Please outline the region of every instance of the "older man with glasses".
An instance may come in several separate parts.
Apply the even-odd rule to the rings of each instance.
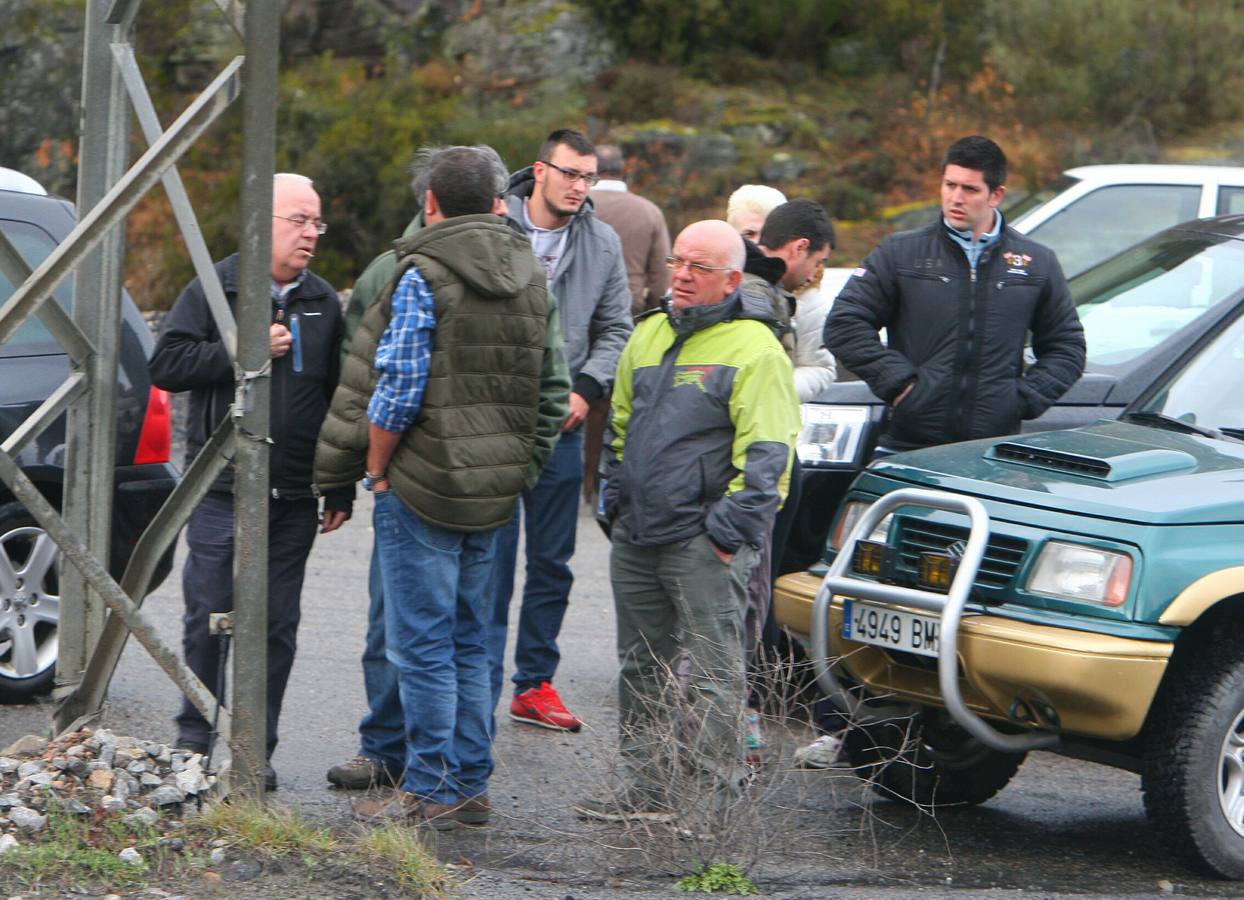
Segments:
[[[270,759],[277,743],[277,722],[294,658],[305,567],[316,533],[333,531],[350,516],[353,488],[325,493],[322,521],[311,479],[316,440],[339,376],[343,313],[333,288],[307,268],[327,227],[321,218],[321,201],[309,178],[284,172],[274,177],[271,259],[272,322],[269,329],[272,386],[268,566],[267,754]],[[234,401],[235,373],[197,277],[178,297],[166,319],[149,364],[153,382],[164,390],[190,392],[186,461],[193,461]],[[185,533],[189,551],[182,577],[185,607],[183,647],[187,664],[213,692],[219,691],[222,657],[217,638],[209,634],[209,614],[230,611],[233,604],[233,467],[220,474],[189,519]],[[208,722],[187,699],[177,718],[177,746],[206,753],[214,736]],[[215,266],[230,307],[237,301],[239,256],[235,253]],[[269,790],[276,788],[276,773],[269,764],[264,781]]]
[[[745,701],[742,635],[747,583],[785,491],[800,420],[790,360],[775,335],[776,316],[769,300],[739,291],[746,254],[742,238],[725,221],[711,220],[691,224],[678,236],[668,261],[672,291],[660,310],[641,319],[620,360],[613,395],[598,515],[612,534],[610,573],[617,617],[620,735],[625,782],[620,790],[575,807],[582,817],[603,820],[656,820],[699,812],[710,819],[684,823],[703,830],[741,794],[746,777],[741,726]],[[683,655],[689,660],[689,677],[683,685],[675,671]]]
[[[527,233],[559,310],[565,359],[572,379],[569,406],[554,453],[535,487],[522,492],[520,513],[499,534],[492,592],[494,602],[490,644],[494,708],[501,695],[510,601],[513,593],[520,517],[525,526],[526,574],[514,650],[514,693],[509,715],[516,721],[559,731],[579,731],[583,722],[567,710],[552,682],[561,657],[557,642],[574,578],[568,563],[574,552],[580,488],[583,480],[583,424],[591,403],[605,395],[611,384],[619,355],[632,329],[631,298],[621,243],[615,231],[595,217],[589,192],[599,179],[594,145],[578,131],[559,129],[548,136],[535,163],[512,176],[506,197],[509,217]]]

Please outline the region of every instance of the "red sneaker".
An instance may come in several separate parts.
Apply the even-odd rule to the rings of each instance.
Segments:
[[[511,704],[510,717],[514,720],[554,730],[577,732],[582,728],[582,721],[568,711],[554,687],[546,680],[538,687],[529,689],[515,695]]]

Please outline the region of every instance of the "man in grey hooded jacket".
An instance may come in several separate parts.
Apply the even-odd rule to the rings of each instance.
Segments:
[[[568,564],[574,550],[579,494],[583,476],[581,427],[591,403],[605,395],[612,382],[617,362],[632,329],[630,292],[620,239],[610,227],[595,217],[589,191],[598,179],[594,145],[578,131],[559,129],[548,136],[535,163],[512,176],[506,199],[509,215],[528,234],[557,304],[564,341],[564,354],[572,380],[568,414],[556,447],[535,488],[523,491],[521,503],[527,562],[515,649],[514,697],[509,712],[514,720],[561,731],[578,731],[583,723],[566,709],[552,682],[560,657],[557,642],[574,578]],[[490,640],[494,708],[500,698],[510,600],[513,593],[519,522],[518,514],[499,534],[493,582],[494,612]]]

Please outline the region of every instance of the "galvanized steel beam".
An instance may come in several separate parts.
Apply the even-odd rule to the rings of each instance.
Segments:
[[[43,303],[38,309],[37,314],[44,325],[67,353],[75,364],[84,365],[88,357],[94,353],[94,348],[72,319],[58,303]],[[0,270],[13,286],[21,285],[32,274],[29,266],[4,233],[0,230]]]
[[[237,56],[183,113],[165,133],[126,173],[97,205],[81,218],[70,234],[36,269],[30,278],[19,287],[0,310],[0,344],[5,343],[37,307],[47,299],[55,288],[81,261],[85,254],[103,238],[103,230],[121,221],[141,198],[238,95],[240,88],[239,72],[243,59]]]
[[[203,498],[214,481],[234,457],[236,436],[231,418],[226,417],[216,429],[184,474],[177,486],[140,537],[120,582],[120,588],[132,601],[136,609],[141,607],[156,567],[194,509]],[[109,615],[76,690],[62,700],[55,712],[55,729],[57,733],[75,730],[93,720],[100,713],[112,677],[128,637],[125,621],[119,616]],[[213,710],[195,703],[210,722]],[[222,727],[221,736],[228,741],[228,730]]]
[[[237,357],[237,331],[234,316],[229,307],[212,259],[200,229],[192,206],[176,167],[170,167],[163,175],[162,182],[184,240],[195,271],[204,290],[207,302],[227,353],[231,361]],[[134,56],[132,47],[128,44],[113,44],[112,52],[123,79],[141,129],[149,145],[155,144],[161,136],[161,126]]]
[[[88,379],[84,372],[74,372],[30,414],[21,423],[0,446],[0,450],[16,458],[25,447],[40,434],[88,390]]]
[[[120,342],[120,303],[124,251],[121,221],[100,225],[98,239],[82,255],[73,284],[73,320],[97,350],[82,366],[92,390],[67,409],[63,514],[68,527],[83,538],[86,548],[108,567],[114,482],[118,346]],[[105,21],[109,0],[88,0],[84,44],[81,139],[79,149],[77,209],[92,209],[125,172],[129,150],[129,120],[121,82],[104,40],[127,40],[127,33]],[[105,604],[76,570],[61,572],[55,693],[60,694],[78,681],[107,614]]]
[[[117,616],[180,690],[188,696],[200,710],[212,710],[213,698],[201,681],[182,663],[176,650],[163,642],[155,628],[144,619],[141,613],[112,578],[99,560],[90,552],[28,477],[8,454],[0,452],[0,479],[9,486],[16,500],[24,506],[59,547],[62,559],[72,564]],[[229,720],[226,711],[222,710],[220,731],[224,734],[228,732]]]
[[[239,435],[234,483],[234,677],[232,694],[234,770],[238,790],[262,803],[266,743],[268,596],[268,524],[270,379],[266,377],[270,364],[272,207],[280,8],[276,0],[250,0],[245,9],[245,56],[242,123],[241,239],[237,312],[239,328],[237,424]]]

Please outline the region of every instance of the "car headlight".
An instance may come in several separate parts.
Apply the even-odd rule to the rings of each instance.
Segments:
[[[1111,607],[1120,607],[1127,598],[1133,566],[1131,557],[1126,554],[1083,545],[1051,541],[1042,550],[1028,582],[1028,592],[1058,598],[1092,602]]]
[[[869,407],[808,403],[801,405],[802,429],[798,439],[797,451],[800,463],[811,464],[830,462],[854,462],[870,414]]]
[[[865,512],[873,504],[863,501],[850,501],[844,505],[839,514],[830,536],[830,547],[836,551],[840,549],[848,536]],[[893,515],[888,513],[865,539],[885,543]]]

